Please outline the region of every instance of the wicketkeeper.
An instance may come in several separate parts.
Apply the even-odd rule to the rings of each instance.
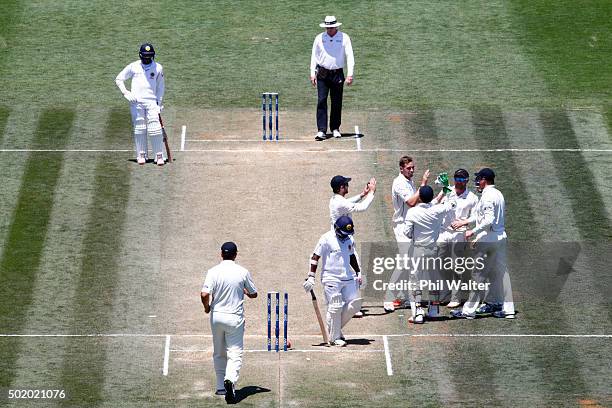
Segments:
[[[310,270],[306,280],[303,285],[308,294],[314,287],[317,268],[320,260],[322,268],[321,278],[327,303],[327,320],[329,332],[330,344],[337,346],[345,346],[346,342],[341,330],[360,309],[362,300],[359,296],[355,278],[356,273],[358,283],[361,281],[361,273],[354,250],[354,242],[352,237],[354,230],[352,219],[347,216],[342,216],[334,223],[335,231],[329,231],[322,235],[316,246],[310,262]]]
[[[144,165],[148,158],[148,142],[147,135],[151,140],[152,150],[156,164],[160,166],[164,165],[166,157],[164,151],[162,128],[160,121],[160,115],[165,86],[163,69],[162,65],[154,62],[155,52],[152,44],[146,43],[141,45],[139,53],[140,60],[128,64],[117,76],[115,81],[125,98],[130,102],[136,157],[138,164]],[[127,89],[123,82],[131,78],[131,90]]]

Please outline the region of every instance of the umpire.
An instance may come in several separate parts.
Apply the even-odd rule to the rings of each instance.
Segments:
[[[210,319],[213,338],[213,359],[216,375],[216,395],[224,395],[227,403],[236,403],[235,385],[239,377],[239,373],[242,363],[244,328],[245,324],[243,303],[245,294],[250,298],[257,298],[257,291],[249,271],[234,262],[237,255],[237,245],[233,242],[225,242],[221,248],[222,262],[208,271],[201,292],[201,298],[206,314],[210,313]]]
[[[318,131],[314,140],[324,140],[328,129],[327,116],[327,100],[329,94],[331,98],[331,107],[329,127],[334,137],[341,137],[340,131],[343,89],[344,81],[347,85],[351,85],[353,81],[354,59],[351,41],[348,35],[338,30],[340,25],[335,16],[326,16],[324,22],[319,25],[327,31],[317,35],[313,43],[310,66],[310,80],[313,86],[317,86],[318,98],[316,117]],[[343,68],[345,64],[347,68],[346,78]]]

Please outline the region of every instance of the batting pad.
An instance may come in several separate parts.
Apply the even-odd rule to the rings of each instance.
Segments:
[[[153,156],[156,157],[157,153],[161,152],[164,159],[167,159],[164,149],[163,138],[161,126],[159,120],[153,119],[148,122],[148,133],[151,141],[152,149]]]
[[[147,154],[148,146],[146,128],[140,128],[137,126],[134,130],[135,154],[137,159],[140,151],[145,153],[145,158],[147,158]]]

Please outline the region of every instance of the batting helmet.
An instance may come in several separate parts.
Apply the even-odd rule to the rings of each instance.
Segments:
[[[352,219],[348,216],[342,216],[337,219],[334,225],[336,234],[340,239],[345,239],[354,233],[354,227]]]
[[[153,45],[149,43],[145,43],[140,46],[139,55],[140,58],[142,62],[146,64],[151,63],[155,56],[155,51]]]

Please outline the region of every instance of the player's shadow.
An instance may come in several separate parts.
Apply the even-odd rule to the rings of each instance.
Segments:
[[[346,339],[347,346],[348,345],[363,345],[363,346],[367,345],[371,345],[376,340],[370,339],[356,338],[358,339]]]
[[[238,403],[252,395],[254,395],[260,393],[270,392],[271,390],[263,387],[257,386],[246,386],[235,391],[236,395],[235,403]]]
[[[379,307],[381,308],[378,308],[382,310],[382,312],[376,313],[372,313],[370,309],[368,308],[362,308],[361,310],[363,313],[363,317],[360,318],[365,318],[366,318],[370,316],[380,316],[388,314],[388,313],[383,310],[382,306]],[[377,308],[377,306],[369,306],[367,307],[372,307]],[[358,319],[359,319],[359,317],[354,317]]]
[[[364,134],[362,133],[341,133],[341,137],[344,138],[360,138],[364,137]],[[320,140],[321,141],[334,138],[332,133],[327,133],[326,135],[325,133],[325,138]]]

